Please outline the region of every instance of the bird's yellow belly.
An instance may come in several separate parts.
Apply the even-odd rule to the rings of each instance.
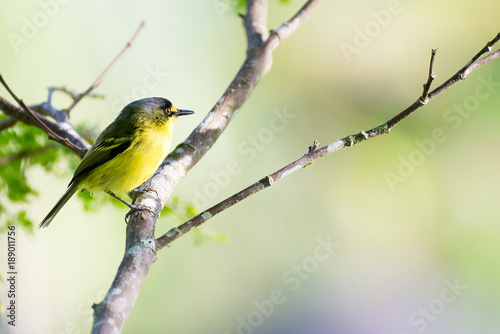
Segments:
[[[152,175],[168,153],[170,145],[170,136],[164,132],[150,133],[154,130],[150,130],[149,134],[142,134],[140,138],[136,138],[132,144],[128,149],[109,161],[96,168],[83,180],[82,184],[83,188],[91,191],[96,190],[116,192],[128,192],[141,184]]]

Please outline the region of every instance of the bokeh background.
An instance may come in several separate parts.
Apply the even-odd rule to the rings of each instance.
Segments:
[[[500,61],[478,70],[385,135],[321,159],[212,219],[203,230],[206,235],[227,235],[226,243],[210,239],[200,244],[189,234],[159,253],[122,332],[127,333],[299,333],[384,334],[500,332],[500,215],[499,190]],[[272,71],[267,74],[214,147],[177,187],[174,194],[183,203],[194,203],[200,211],[303,155],[315,139],[323,144],[379,125],[412,103],[419,96],[427,76],[431,48],[440,48],[435,62],[436,85],[451,76],[499,32],[500,3],[489,1],[325,1],[319,4],[308,21],[275,51]],[[177,106],[195,110],[196,114],[177,123],[173,141],[180,143],[203,118],[224,91],[245,57],[245,38],[240,19],[224,0],[152,1],[30,1],[0,3],[0,70],[15,92],[29,104],[41,102],[47,98],[47,87],[64,85],[79,92],[85,90],[117,54],[143,19],[147,25],[128,52],[112,69],[96,92],[105,95],[105,99],[85,99],[72,112],[71,121],[103,129],[129,101],[146,96],[165,96]],[[124,249],[125,209],[107,205],[93,212],[84,211],[80,200],[72,199],[49,228],[18,236],[18,324],[8,333],[89,333],[92,319],[90,304],[101,301],[116,271]],[[33,167],[28,175],[40,195],[31,199],[27,207],[31,218],[39,222],[63,192],[71,176],[61,177]],[[285,4],[270,0],[269,28],[276,28],[304,3],[297,0]],[[11,43],[9,35],[23,36],[23,25],[46,16],[21,44]],[[157,229],[159,235],[180,221],[171,215],[160,218]],[[54,104],[61,108],[68,104],[68,98],[56,94]]]

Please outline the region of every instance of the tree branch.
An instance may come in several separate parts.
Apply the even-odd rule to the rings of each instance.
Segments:
[[[11,117],[7,117],[7,118],[0,120],[0,131],[2,131],[13,126],[17,123],[17,120]]]
[[[37,127],[38,127],[47,133],[49,138],[58,142],[63,143],[75,152],[79,152],[79,148],[70,141],[60,136],[53,131],[47,126],[45,122],[42,121],[43,116],[40,115],[34,112],[27,107],[23,100],[18,98],[5,81],[2,75],[0,73],[0,82],[14,99],[21,107],[32,119]]]
[[[73,102],[77,99],[81,99],[80,97],[81,93],[76,93],[69,90],[65,87],[49,87],[47,101],[37,104],[29,106],[29,108],[40,113],[45,116],[48,116],[54,119],[59,123],[65,122],[69,122],[69,117],[68,110],[63,108],[63,110],[56,108],[52,105],[52,97],[55,91],[64,92],[72,98]],[[95,97],[102,98],[105,96],[89,93],[86,97]]]
[[[115,57],[111,62],[92,84],[82,93],[77,93],[69,90],[65,87],[48,87],[48,97],[46,102],[30,106],[31,109],[36,111],[43,115],[52,117],[54,119],[59,123],[64,122],[69,122],[69,113],[84,97],[101,97],[103,96],[90,93],[96,88],[97,88],[104,78],[109,72],[110,70],[131,46],[133,41],[134,41],[139,33],[144,28],[145,24],[142,21],[136,30],[125,46]],[[52,94],[57,91],[63,92],[71,97],[72,103],[65,109],[61,110],[52,106]]]
[[[424,98],[424,94],[410,106],[399,114],[394,117],[387,122],[387,127],[390,129],[419,108],[433,99],[454,84],[464,79],[473,71],[499,57],[500,57],[500,49],[482,58],[479,58],[485,53],[489,51],[494,44],[500,40],[500,33],[495,37],[492,41],[488,42],[484,48],[477,54],[462,68],[456,73],[442,84],[428,94]],[[431,68],[434,57],[431,57]]]
[[[427,81],[424,85],[424,89],[422,94],[417,101],[396,116],[390,120],[372,129],[342,138],[317,150],[318,145],[317,141],[309,148],[309,152],[300,158],[235,194],[199,214],[188,221],[178,226],[171,229],[156,240],[156,251],[160,250],[191,230],[201,225],[214,216],[236,204],[248,197],[272,185],[277,181],[312,163],[313,161],[347,146],[349,147],[388,132],[402,120],[450,87],[459,81],[452,79],[457,77],[463,79],[474,70],[487,63],[492,61],[500,56],[500,50],[485,57],[479,58],[486,52],[500,39],[500,33],[496,38],[487,44],[488,48],[484,48],[465,66],[449,79],[445,83],[429,93],[428,92],[435,77],[433,70],[434,59],[436,54],[436,49],[432,50],[431,58],[429,68],[429,76]]]
[[[4,111],[10,118],[0,121],[0,131],[15,124],[18,120],[30,125],[35,126],[46,132],[49,138],[58,142],[69,148],[76,154],[82,157],[91,146],[77,133],[69,122],[68,114],[76,105],[80,101],[87,96],[91,96],[91,91],[99,85],[110,70],[127,50],[145,25],[142,21],[136,30],[125,46],[86,91],[79,94],[69,91],[65,88],[49,88],[47,102],[27,107],[23,100],[18,98],[13,92],[0,74],[0,81],[11,95],[22,108],[16,107],[4,98],[0,96],[0,110]],[[51,101],[52,95],[54,91],[62,91],[71,96],[73,101],[71,105],[64,110],[60,110],[52,106]],[[43,116],[44,114],[55,119],[56,123]]]
[[[437,49],[432,49],[431,54],[431,58],[429,68],[429,73],[427,82],[423,84],[423,91],[422,95],[420,99],[423,104],[427,103],[428,95],[428,93],[432,84],[432,83],[436,77],[436,76],[433,71],[434,62],[435,56],[437,52]]]
[[[320,0],[308,0],[302,7],[295,15],[285,22],[278,28],[273,30],[270,36],[266,42],[271,49],[273,50],[278,46],[280,42],[288,37],[308,18],[312,11],[319,1]]]
[[[261,45],[267,39],[269,35],[267,26],[268,4],[268,0],[247,0],[247,13],[243,16],[244,22],[243,20],[246,33],[247,39],[248,50]]]
[[[136,30],[133,35],[124,47],[106,68],[92,84],[87,90],[80,94],[70,94],[73,100],[72,104],[66,109],[68,113],[75,107],[77,103],[90,94],[91,91],[97,88],[109,71],[123,55],[127,50],[131,47],[132,43],[136,38],[145,25],[145,21],[142,21]]]
[[[156,257],[156,240],[154,236],[156,221],[161,211],[176,185],[213,145],[249,96],[262,77],[271,68],[273,48],[269,48],[264,39],[268,35],[262,31],[266,26],[264,22],[267,18],[267,0],[247,0],[247,13],[244,18],[244,23],[248,40],[247,57],[233,80],[222,96],[204,119],[185,141],[172,152],[158,169],[155,175],[134,192],[134,204],[150,208],[152,212],[146,211],[137,211],[131,214],[127,227],[127,242],[124,256],[114,280],[106,296],[102,302],[94,306],[94,323],[92,333],[115,333],[119,332],[137,297],[138,292],[152,263]],[[307,7],[309,12],[317,1],[312,1],[313,5]],[[304,21],[303,17],[300,22]]]
[[[70,123],[56,123],[42,116],[35,111],[31,110],[26,107],[27,110],[15,106],[7,100],[0,96],[0,108],[4,113],[13,118],[26,124],[34,126],[46,131],[45,129],[47,128],[56,135],[53,139],[72,150],[76,154],[82,157],[91,146],[75,131]],[[37,115],[34,117],[31,115]]]

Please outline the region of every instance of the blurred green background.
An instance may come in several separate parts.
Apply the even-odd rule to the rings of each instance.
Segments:
[[[209,221],[204,232],[228,235],[228,242],[207,241],[197,246],[189,234],[159,253],[124,328],[123,333],[343,333],[500,333],[500,263],[499,146],[500,61],[480,69],[383,136],[327,156]],[[177,187],[174,194],[184,203],[194,203],[200,211],[303,155],[315,139],[323,144],[379,125],[412,103],[420,94],[427,75],[431,48],[439,48],[435,64],[436,85],[452,75],[497,34],[500,3],[489,1],[323,1],[317,7],[308,21],[275,51],[273,67],[214,147]],[[197,114],[176,124],[174,143],[182,141],[217,101],[245,58],[245,38],[240,19],[224,0],[195,1],[46,1],[0,2],[0,71],[15,92],[29,104],[45,101],[48,86],[63,86],[83,92],[118,53],[143,19],[147,24],[132,47],[112,69],[95,93],[103,94],[105,99],[85,99],[72,111],[71,121],[103,129],[127,102],[146,96],[167,96],[178,107],[195,110]],[[102,300],[118,267],[124,248],[124,209],[108,205],[94,212],[84,211],[80,200],[72,199],[49,228],[18,236],[18,324],[10,333],[89,333],[92,319],[91,304]],[[60,177],[35,166],[27,174],[41,196],[33,196],[25,209],[38,224],[63,192],[71,176]],[[294,0],[286,4],[270,0],[269,28],[277,27],[304,3]],[[40,25],[19,45],[8,40],[13,33],[22,36],[26,21]],[[158,220],[158,235],[180,222],[171,215]],[[54,104],[61,108],[68,105],[68,98],[56,94]],[[10,99],[2,88],[0,95]]]

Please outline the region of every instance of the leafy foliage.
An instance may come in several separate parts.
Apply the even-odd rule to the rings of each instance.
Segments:
[[[81,160],[68,149],[59,144],[49,140],[47,134],[38,128],[18,122],[13,126],[0,132],[0,235],[10,225],[15,224],[28,231],[32,232],[35,225],[32,221],[40,219],[40,217],[30,217],[28,204],[34,197],[39,195],[38,191],[31,186],[28,175],[33,168],[40,167],[46,171],[61,177],[69,178]],[[75,129],[86,139],[92,141],[96,136],[96,130],[84,124]]]
[[[235,9],[236,12],[240,13],[244,13],[245,11],[246,4],[246,0],[228,0],[230,6]]]
[[[68,162],[79,159],[60,145],[50,141],[45,133],[37,128],[18,123],[17,124],[0,132],[0,222],[0,232],[3,232],[8,225],[16,224],[28,230],[32,230],[34,225],[31,218],[26,210],[27,204],[33,196],[38,196],[38,192],[29,184],[27,174],[32,166],[40,166],[47,171],[61,175],[69,173]]]

